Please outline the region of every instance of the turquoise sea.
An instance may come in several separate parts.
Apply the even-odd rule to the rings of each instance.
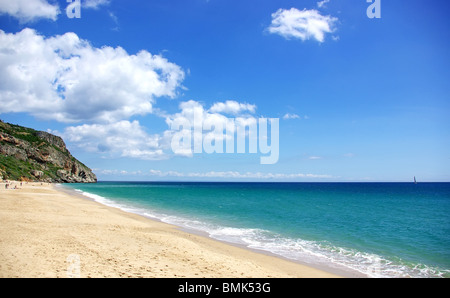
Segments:
[[[206,233],[212,238],[263,251],[303,263],[348,272],[350,276],[387,277],[450,277],[450,183],[235,183],[182,182],[100,182],[96,184],[63,185],[104,204],[173,224],[185,229]]]

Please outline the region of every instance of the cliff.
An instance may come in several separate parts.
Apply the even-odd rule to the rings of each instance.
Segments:
[[[0,179],[49,182],[68,183],[93,183],[97,182],[96,176],[89,168],[73,157],[67,149],[63,139],[49,133],[11,124],[5,123],[0,120]]]

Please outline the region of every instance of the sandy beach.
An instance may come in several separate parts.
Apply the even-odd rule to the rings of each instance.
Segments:
[[[69,194],[58,189],[53,185],[37,183],[15,183],[11,185],[19,189],[5,189],[5,183],[0,183],[0,277],[142,277],[309,277],[338,277],[337,275],[275,257],[230,245],[205,237],[181,231],[176,227],[94,202],[85,198]]]

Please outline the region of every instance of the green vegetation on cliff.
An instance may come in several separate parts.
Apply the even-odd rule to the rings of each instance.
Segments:
[[[95,174],[86,166],[73,157],[67,149],[63,140],[59,137],[49,133],[3,122],[0,119],[0,179],[37,181],[54,182],[70,182],[89,183],[97,181]]]

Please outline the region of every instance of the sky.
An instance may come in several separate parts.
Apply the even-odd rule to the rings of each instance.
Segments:
[[[62,137],[72,155],[90,167],[101,181],[297,181],[301,182],[404,181],[450,181],[450,22],[447,15],[450,3],[444,0],[323,0],[147,0],[83,0],[79,3],[53,0],[0,0],[0,120],[53,133]],[[239,135],[246,142],[239,152]],[[261,162],[271,156],[270,163]]]

